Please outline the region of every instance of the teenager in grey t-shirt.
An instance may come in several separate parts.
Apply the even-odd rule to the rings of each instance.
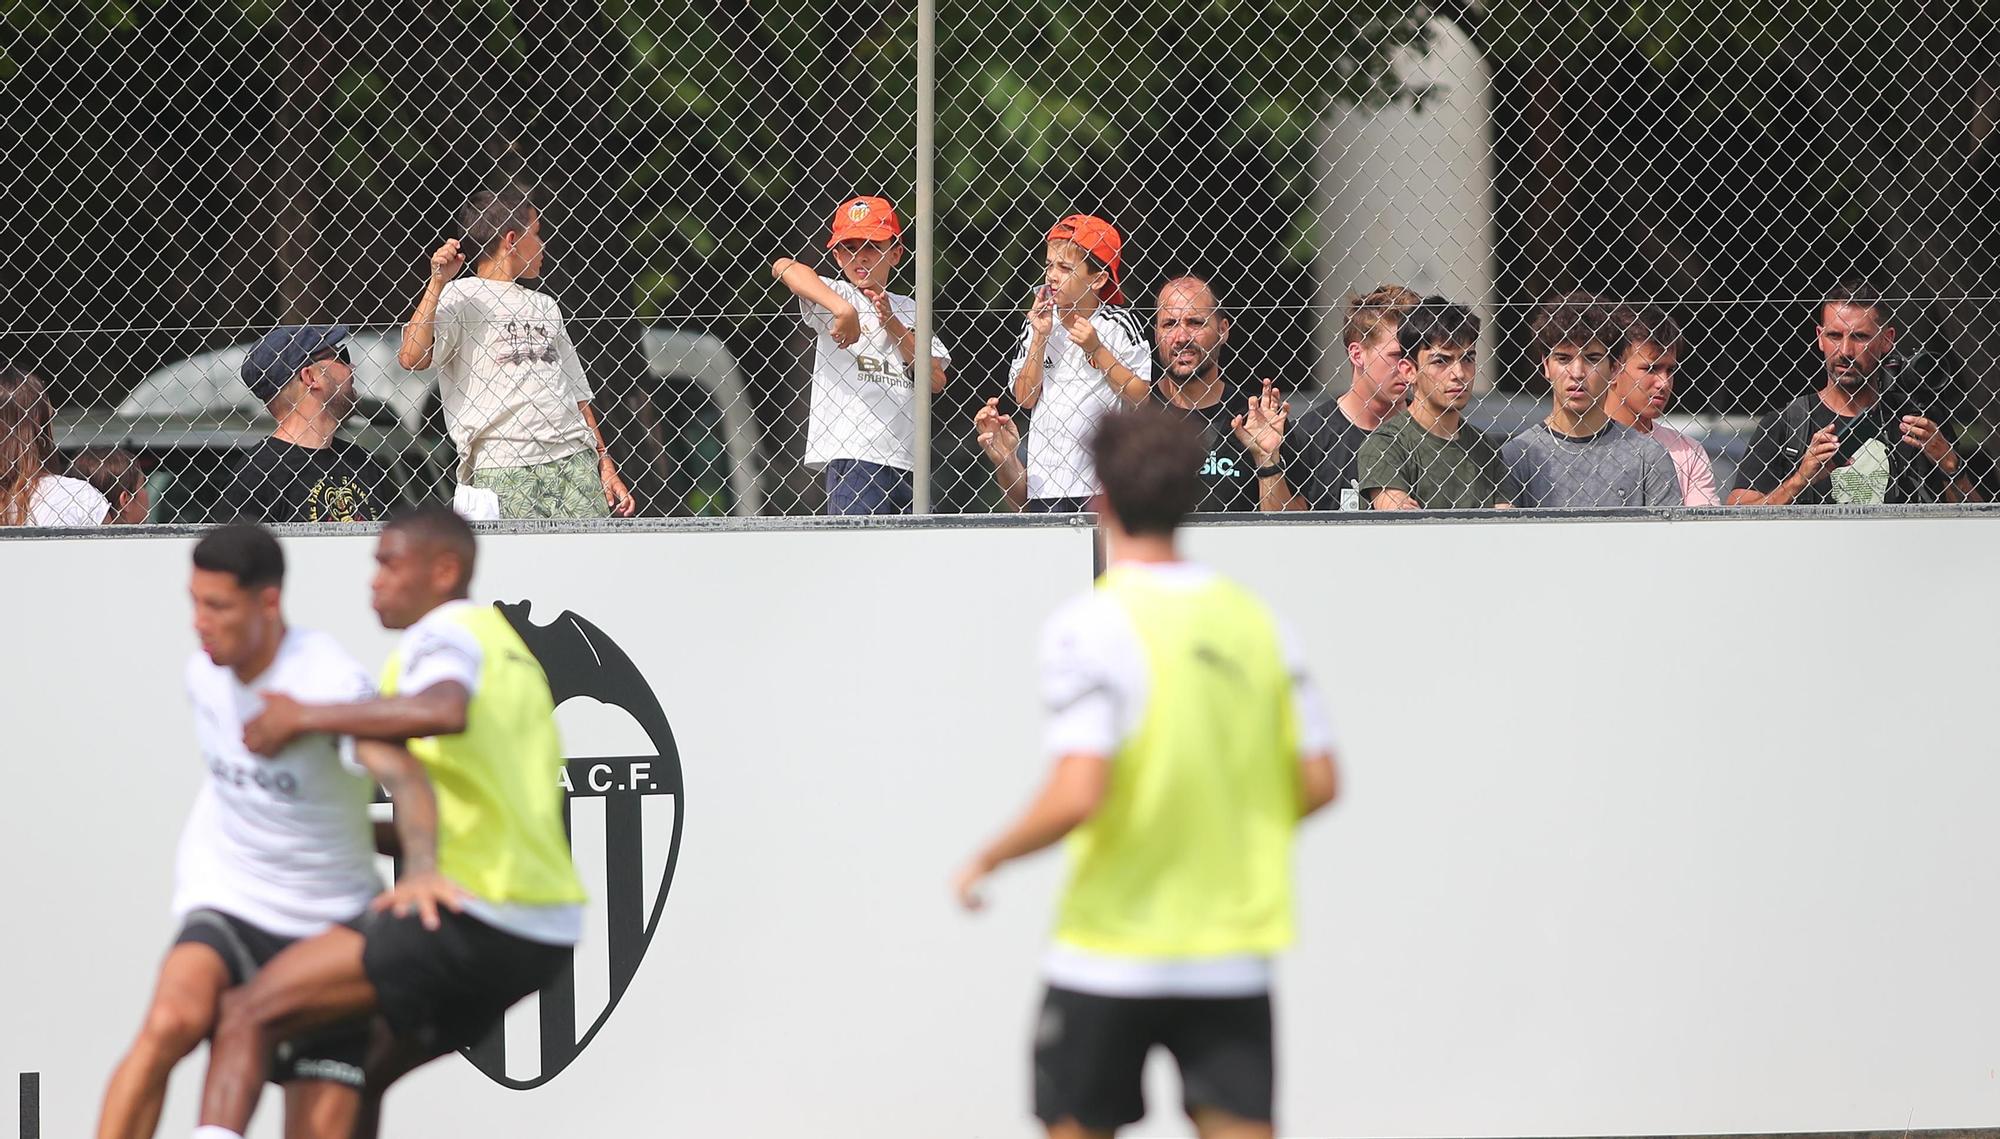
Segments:
[[[1501,447],[1501,456],[1521,490],[1517,507],[1584,508],[1683,505],[1684,501],[1672,459],[1659,443],[1614,420],[1587,438],[1558,434],[1545,423],[1534,423]]]

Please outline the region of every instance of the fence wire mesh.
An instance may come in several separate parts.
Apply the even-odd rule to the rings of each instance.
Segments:
[[[934,249],[829,251],[857,196],[885,197],[907,225],[915,196],[915,7],[745,0],[681,7],[553,0],[317,4],[292,0],[0,0],[0,132],[9,271],[1,282],[0,521],[207,521],[248,508],[273,520],[328,520],[479,487],[506,514],[599,514],[622,482],[641,515],[812,513],[897,505],[908,486],[913,308],[849,288],[856,278],[908,295],[916,252],[935,258],[934,328],[949,357],[931,415],[933,509],[1060,508],[1089,490],[1082,428],[1119,398],[1179,404],[1210,425],[1209,508],[1610,504],[1703,499],[1691,445],[1709,462],[1718,500],[1973,501],[1993,494],[1999,69],[1992,9],[1865,0],[1494,0],[1489,4],[948,0],[937,11]],[[534,232],[485,232],[442,299],[430,365],[407,334],[441,245],[466,238],[469,197],[531,185]],[[1093,308],[1112,246],[1085,224],[1064,261],[1048,234],[1075,214],[1114,226],[1123,305]],[[343,360],[323,333],[292,335],[244,381],[251,346],[280,326],[347,325]],[[1408,310],[1389,292],[1356,317],[1349,299],[1393,284],[1470,310]],[[1598,429],[1605,410],[1680,433]],[[856,309],[851,345],[839,309],[813,303],[819,287]],[[1835,288],[1857,285],[1853,304],[1821,306]],[[104,501],[54,476],[94,478]],[[53,420],[37,442],[37,386]]]

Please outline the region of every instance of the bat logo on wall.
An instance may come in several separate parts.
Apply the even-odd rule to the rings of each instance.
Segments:
[[[604,910],[606,937],[588,939],[573,952],[571,964],[538,995],[538,1056],[508,1058],[504,1025],[463,1053],[483,1074],[506,1087],[524,1091],[545,1084],[569,1065],[601,1030],[632,981],[658,927],[678,860],[685,815],[682,770],[672,730],[653,690],[627,654],[594,624],[567,610],[546,626],[530,620],[530,601],[496,605],[543,667],[556,705],[586,697],[624,711],[640,726],[651,746],[650,754],[566,758],[564,818],[579,867],[594,859],[604,867],[602,896],[591,902]],[[579,969],[608,980],[608,999],[599,1011],[577,1009]],[[602,847],[578,848],[575,823],[579,811],[602,809]],[[656,882],[646,881],[644,850],[666,843],[665,870]]]

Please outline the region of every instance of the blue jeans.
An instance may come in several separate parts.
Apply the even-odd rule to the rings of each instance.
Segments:
[[[828,515],[881,515],[910,513],[912,504],[912,474],[908,471],[860,460],[838,459],[828,461],[824,469]]]

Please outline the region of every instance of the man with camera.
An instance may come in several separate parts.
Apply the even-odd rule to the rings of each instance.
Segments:
[[[1917,403],[1924,393],[1891,389],[1896,374],[1895,325],[1888,305],[1876,290],[1862,282],[1845,282],[1830,291],[1820,306],[1816,342],[1826,362],[1825,378],[1819,390],[1803,395],[1761,421],[1742,465],[1737,488],[1728,495],[1729,505],[1863,504],[1977,501],[1976,483],[1939,419]]]

